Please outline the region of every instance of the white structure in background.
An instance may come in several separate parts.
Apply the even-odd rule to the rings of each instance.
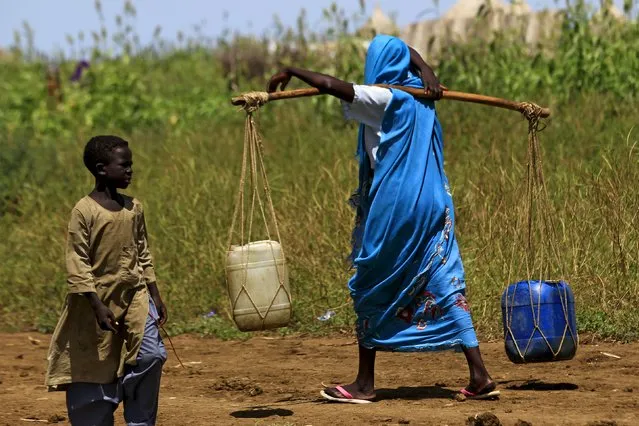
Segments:
[[[377,5],[366,23],[357,33],[369,37],[372,29],[377,33],[396,34],[424,55],[437,57],[439,52],[451,43],[467,41],[476,37],[489,37],[495,32],[501,30],[512,31],[532,47],[558,33],[564,14],[563,10],[544,10],[535,12],[524,0],[516,0],[509,4],[503,0],[458,0],[441,18],[422,21],[411,24],[399,30],[392,19],[385,14]],[[610,14],[620,19],[625,19],[624,14],[611,4],[606,6]],[[595,16],[602,14],[600,10]],[[478,24],[478,16],[482,19]]]
[[[394,21],[382,11],[378,4],[374,9],[370,17],[367,22],[357,31],[361,33],[375,31],[376,33],[393,34],[397,33],[399,29]]]
[[[419,22],[409,25],[401,31],[400,36],[423,54],[430,56],[436,56],[447,45],[452,42],[463,42],[477,36],[489,37],[493,32],[501,30],[513,30],[529,44],[533,45],[545,38],[551,36],[561,18],[561,11],[549,11],[533,12],[529,5],[522,0],[516,1],[511,4],[500,0],[460,0],[439,19]],[[482,21],[478,22],[477,17],[481,17]]]
[[[621,21],[626,19],[626,15],[620,10],[611,2],[610,3],[606,3],[596,12],[594,16],[596,17],[600,17],[603,15],[604,11],[607,11],[609,15]]]

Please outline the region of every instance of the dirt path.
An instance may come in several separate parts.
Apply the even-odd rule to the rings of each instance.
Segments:
[[[326,404],[318,398],[322,383],[342,383],[352,378],[356,368],[356,347],[353,340],[345,337],[325,338],[298,337],[276,338],[258,337],[245,342],[226,342],[192,336],[180,336],[173,340],[187,369],[181,369],[172,353],[165,366],[160,403],[159,425],[345,425],[394,424],[427,425],[463,425],[468,417],[487,411],[494,413],[506,425],[514,425],[521,419],[536,425],[639,424],[639,345],[582,345],[573,361],[520,366],[511,364],[506,357],[501,343],[485,343],[482,348],[489,369],[500,384],[502,399],[494,402],[455,402],[452,395],[466,383],[466,368],[463,356],[451,352],[424,354],[380,354],[378,364],[378,395],[382,401],[370,405]],[[63,393],[47,393],[42,383],[49,335],[1,334],[0,353],[0,425],[41,424],[55,416],[67,417]],[[122,425],[121,412],[117,411],[117,424]],[[621,358],[606,356],[600,352],[608,352]],[[27,418],[42,422],[26,422]]]

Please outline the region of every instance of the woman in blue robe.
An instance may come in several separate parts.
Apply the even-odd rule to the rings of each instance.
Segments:
[[[356,271],[348,283],[357,318],[356,328],[359,346],[359,370],[356,380],[351,384],[324,389],[322,395],[332,401],[363,403],[375,400],[374,373],[376,351],[418,352],[452,349],[464,351],[470,370],[470,383],[460,392],[470,398],[491,398],[499,395],[483,363],[465,295],[465,275],[454,231],[455,221],[453,203],[444,169],[442,130],[432,100],[418,99],[403,91],[373,86],[383,84],[422,88],[436,99],[441,98],[442,88],[432,70],[415,51],[398,38],[379,34],[369,45],[365,66],[365,85],[356,85],[322,74],[290,66],[269,79],[268,92],[283,90],[293,76],[325,93],[341,99],[346,118],[360,121],[358,144],[359,168],[359,187],[354,199],[357,210],[351,258]]]

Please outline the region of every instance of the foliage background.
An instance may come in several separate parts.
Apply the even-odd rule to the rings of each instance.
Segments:
[[[349,81],[361,81],[365,48],[354,31],[365,15],[347,16],[336,5],[326,10],[326,31],[318,35],[309,29],[302,11],[296,28],[279,27],[274,41],[230,33],[212,41],[200,34],[180,35],[174,44],[163,39],[159,29],[152,44],[141,46],[135,33],[135,7],[129,2],[117,19],[118,31],[110,35],[103,26],[91,34],[69,35],[70,55],[49,58],[34,50],[28,25],[16,32],[16,43],[10,55],[0,58],[0,262],[0,328],[8,330],[34,329],[51,331],[66,291],[63,255],[66,224],[71,206],[91,189],[92,181],[82,165],[81,152],[90,135],[114,132],[132,141],[136,176],[129,192],[144,201],[160,285],[170,309],[172,332],[198,331],[226,338],[244,337],[231,324],[225,290],[223,259],[239,172],[244,115],[228,103],[231,96],[242,91],[260,89],[270,74],[289,62],[332,74]],[[634,185],[639,179],[637,139],[639,72],[639,27],[636,17],[622,22],[610,15],[595,17],[582,1],[568,7],[560,35],[543,46],[527,47],[515,34],[501,33],[475,37],[471,43],[450,46],[435,63],[440,80],[452,89],[536,102],[553,108],[553,116],[540,136],[544,151],[546,177],[559,230],[563,275],[576,293],[579,330],[622,340],[636,339],[639,328],[639,238],[637,220],[639,193]],[[294,300],[294,322],[281,332],[350,330],[354,319],[345,283],[350,275],[346,261],[353,214],[346,201],[356,185],[355,126],[340,119],[339,105],[331,98],[315,98],[270,104],[259,112],[258,120],[265,140],[267,169],[289,259]],[[468,293],[478,330],[484,338],[501,335],[500,295],[510,279],[508,271],[524,174],[527,124],[515,113],[465,104],[439,102],[438,110],[446,135],[446,165],[456,201],[459,238],[469,284]],[[53,62],[59,67],[62,101],[47,95],[47,71]],[[78,83],[68,81],[78,61],[86,58],[91,64]],[[328,322],[319,322],[316,318],[330,308],[338,314]],[[636,16],[636,7],[628,1],[627,16]],[[331,54],[317,47],[330,42]]]

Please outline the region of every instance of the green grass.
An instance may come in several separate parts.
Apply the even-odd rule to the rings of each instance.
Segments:
[[[553,119],[539,136],[543,145],[545,171],[557,221],[561,224],[559,239],[563,276],[575,290],[581,330],[622,339],[634,339],[639,328],[637,255],[639,246],[636,213],[639,197],[634,185],[639,177],[636,144],[637,105],[630,105],[611,120],[609,116],[615,100],[585,98],[554,111]],[[239,112],[232,119],[204,124],[181,133],[124,133],[132,143],[136,176],[129,192],[144,201],[160,286],[170,308],[173,332],[203,332],[234,339],[241,335],[231,327],[225,290],[223,261],[238,177],[243,134],[243,114]],[[356,185],[355,139],[356,128],[337,119],[316,116],[308,99],[269,105],[257,116],[265,141],[266,162],[290,270],[294,304],[294,317],[291,330],[317,332],[351,327],[353,319],[346,284],[350,273],[346,262],[353,214],[346,201]],[[514,112],[442,101],[438,111],[445,130],[446,169],[453,188],[457,212],[458,236],[468,278],[468,292],[477,328],[483,337],[500,335],[500,294],[509,282],[508,271],[518,209],[523,201],[520,186],[523,181],[527,124]],[[33,328],[51,331],[65,293],[63,255],[66,222],[71,205],[91,189],[90,175],[84,170],[81,157],[84,137],[53,142],[15,140],[11,143],[28,145],[32,163],[17,197],[14,214],[5,214],[0,220],[6,236],[0,244],[0,298],[2,305],[0,324],[6,330]],[[337,316],[325,324],[315,319],[328,309],[338,307]],[[213,320],[201,317],[213,308],[219,313]],[[513,275],[509,281],[525,278]]]
[[[223,338],[245,338],[231,323],[223,267],[228,233],[238,181],[244,128],[243,114],[230,104],[229,76],[224,74],[236,53],[243,52],[235,92],[263,88],[264,78],[281,65],[264,51],[265,44],[247,37],[227,40],[214,50],[191,39],[175,51],[158,40],[139,50],[132,41],[133,33],[123,28],[111,38],[100,35],[91,49],[91,68],[80,85],[66,82],[74,67],[73,61],[61,60],[64,101],[55,106],[45,94],[45,62],[32,55],[32,46],[18,46],[13,58],[3,59],[0,73],[0,145],[0,330],[53,330],[65,295],[64,242],[68,215],[75,202],[92,189],[92,180],[82,164],[82,150],[90,135],[114,132],[130,140],[134,155],[135,182],[127,192],[144,202],[160,287],[170,311],[172,333],[191,332],[213,334]],[[553,116],[539,136],[544,154],[544,169],[557,230],[558,257],[553,272],[570,283],[576,296],[579,330],[624,341],[639,338],[639,243],[637,205],[639,104],[635,94],[639,88],[638,21],[623,24],[607,21],[610,27],[602,38],[578,1],[557,39],[532,50],[507,33],[489,41],[481,34],[470,43],[445,50],[436,72],[449,88],[539,103],[552,108]],[[338,103],[328,97],[269,103],[256,117],[264,137],[265,159],[290,270],[295,315],[290,327],[274,333],[310,332],[318,334],[351,329],[354,319],[346,284],[350,273],[347,262],[353,213],[347,202],[357,183],[356,127],[341,120]],[[467,275],[468,293],[476,326],[483,338],[501,336],[500,294],[508,284],[526,278],[511,253],[523,254],[521,217],[528,123],[516,113],[480,106],[443,101],[437,107],[445,132],[446,170],[452,186],[456,208],[457,234]],[[364,52],[359,42],[348,35],[349,24],[335,7],[327,13],[333,32],[311,35],[307,26],[285,34],[276,41],[289,43],[277,59],[282,63],[296,63],[353,81],[362,81]],[[325,36],[337,42],[335,56],[306,52],[306,43]],[[338,312],[328,323],[315,319],[330,308]],[[112,44],[119,56],[104,53]],[[213,309],[218,315],[212,318],[202,317]]]

